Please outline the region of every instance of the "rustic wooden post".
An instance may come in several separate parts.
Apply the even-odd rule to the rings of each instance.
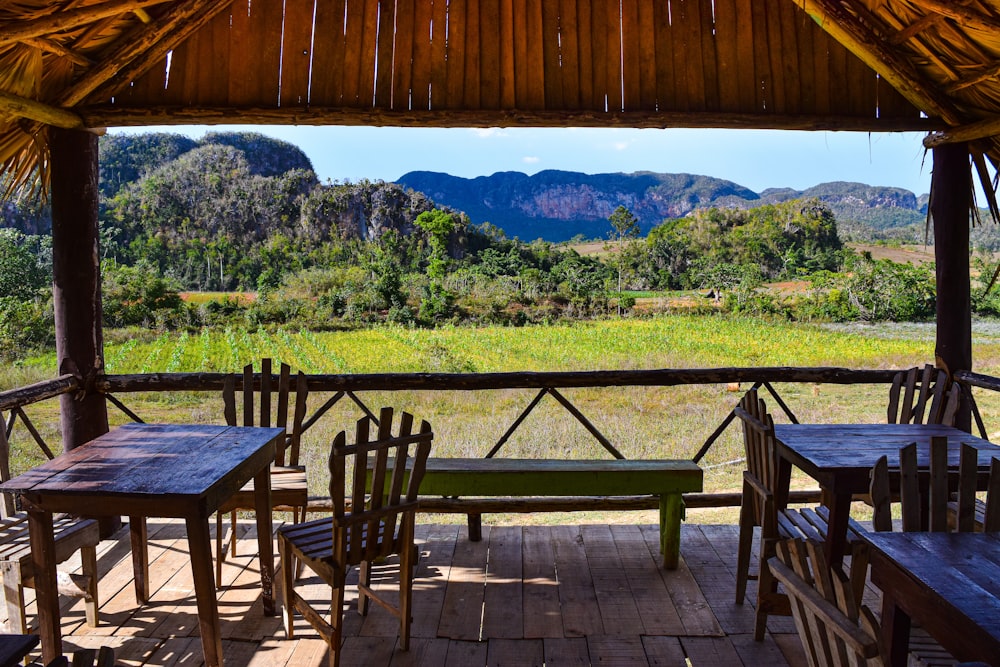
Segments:
[[[98,223],[98,137],[91,132],[50,128],[53,268],[53,292],[58,372],[74,374],[82,380],[82,392],[61,395],[61,418],[64,450],[69,450],[109,431],[106,400],[93,386],[97,373],[103,372],[103,345]]]
[[[936,361],[951,373],[972,369],[970,273],[970,215],[972,200],[972,186],[968,147],[964,142],[934,147],[930,209],[934,230],[934,243],[936,266]],[[968,432],[971,428],[971,409],[967,396],[964,396],[956,418],[956,426]]]

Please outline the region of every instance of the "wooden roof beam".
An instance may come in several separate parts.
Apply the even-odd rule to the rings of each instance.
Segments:
[[[66,58],[75,64],[84,67],[89,67],[93,65],[93,61],[78,52],[68,48],[53,39],[39,37],[24,40],[24,44],[57,56]]]
[[[132,39],[122,41],[119,47],[63,92],[60,102],[63,107],[73,107],[113,79],[130,79],[143,71],[133,66],[137,62],[147,67],[165,56],[167,52],[203,26],[218,13],[228,8],[229,3],[212,0],[188,0],[174,6],[154,23],[145,25]]]
[[[104,18],[124,14],[169,1],[170,0],[115,0],[109,2],[53,13],[42,18],[28,21],[18,21],[0,27],[0,46],[33,38],[73,29]]]
[[[1000,136],[1000,117],[994,117],[981,121],[934,132],[924,138],[923,143],[926,148],[932,148],[947,144],[959,142],[971,142],[983,139]]]
[[[82,117],[70,111],[49,105],[33,100],[0,91],[0,113],[28,119],[50,125],[66,129],[80,129],[85,126]]]
[[[1000,18],[987,15],[953,0],[946,2],[939,0],[909,0],[913,4],[951,19],[967,27],[982,30],[988,32],[995,32],[1000,31]]]
[[[950,125],[961,125],[964,119],[949,100],[936,92],[932,83],[927,81],[910,62],[886,45],[882,38],[875,34],[873,26],[864,24],[859,18],[858,6],[854,0],[790,0],[803,9],[829,34],[875,71],[914,105],[924,111],[927,115],[940,117]],[[861,12],[868,13],[861,7]]]

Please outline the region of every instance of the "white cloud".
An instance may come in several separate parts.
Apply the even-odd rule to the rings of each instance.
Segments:
[[[502,137],[508,135],[503,128],[493,127],[488,128],[475,128],[471,130],[477,137],[482,138]]]
[[[521,161],[527,164],[537,164],[542,160],[536,156],[524,156]]]
[[[623,151],[629,148],[632,142],[628,141],[618,141],[613,143],[613,148],[618,151]]]

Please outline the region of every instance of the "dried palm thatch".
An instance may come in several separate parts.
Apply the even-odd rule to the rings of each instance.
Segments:
[[[435,0],[0,0],[0,160],[8,193],[25,185],[47,186],[47,126],[98,128],[113,125],[236,123],[461,126],[579,126],[782,128],[882,131],[927,129],[926,147],[953,141],[970,141],[976,172],[987,179],[1000,160],[1000,0]]]

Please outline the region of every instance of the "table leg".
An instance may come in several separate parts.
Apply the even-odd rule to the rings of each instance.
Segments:
[[[213,568],[213,557],[208,516],[186,517],[186,524],[189,550],[198,611],[199,625],[206,667],[222,667],[222,650],[220,626]]]
[[[273,544],[272,508],[270,490],[270,467],[267,466],[254,477],[255,496],[254,500],[257,529],[262,592],[263,612],[265,616],[274,616],[276,612],[273,594],[274,569]]]
[[[678,568],[680,544],[680,526],[684,511],[683,499],[680,493],[660,495],[660,545],[664,568],[672,570]]]
[[[889,593],[883,593],[882,615],[880,629],[881,650],[884,657],[886,667],[905,667],[908,663],[908,647],[911,624],[910,617],[897,606]]]
[[[829,518],[826,539],[824,546],[824,554],[830,566],[841,566],[844,557],[850,513],[850,508],[852,497],[850,493],[841,493],[829,494],[824,491],[824,502],[829,510]]]
[[[58,589],[55,558],[55,549],[52,513],[28,507],[29,536],[36,594],[38,631],[41,637],[42,659],[44,663],[50,663],[62,654]]]
[[[129,522],[131,551],[134,577],[134,584],[137,603],[144,604],[149,601],[148,586],[149,579],[148,562],[148,548],[146,518],[139,516],[129,516]]]

